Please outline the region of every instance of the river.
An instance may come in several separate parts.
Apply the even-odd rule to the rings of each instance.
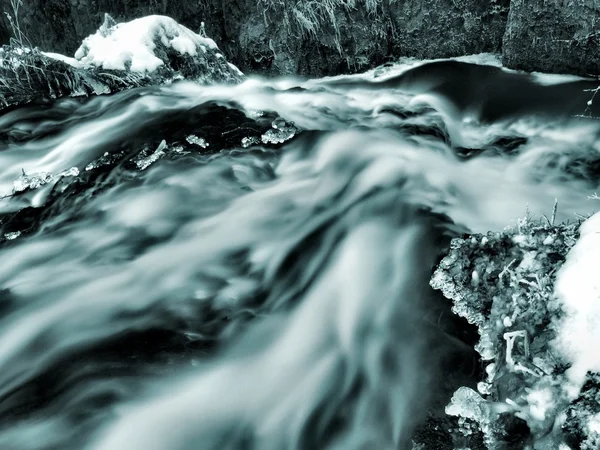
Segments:
[[[429,280],[451,237],[470,232],[500,231],[528,213],[535,217],[550,215],[557,199],[557,221],[574,220],[598,209],[588,197],[599,191],[600,155],[600,122],[595,120],[594,81],[509,72],[497,67],[447,61],[391,66],[361,75],[310,80],[253,78],[237,86],[200,86],[185,82],[135,89],[107,96],[65,99],[13,107],[0,113],[0,308],[0,448],[10,450],[412,449],[413,432],[446,403],[457,386],[476,383],[481,368],[472,347],[475,337],[467,324],[451,314],[449,302],[429,287]]]

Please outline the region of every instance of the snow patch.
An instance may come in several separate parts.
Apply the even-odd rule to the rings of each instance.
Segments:
[[[81,68],[82,66],[81,62],[74,58],[68,57],[64,55],[56,53],[48,52],[40,52],[44,55],[52,59],[58,60],[64,62],[72,67]]]
[[[124,23],[117,24],[106,30],[99,30],[94,34],[87,37],[76,52],[75,57],[81,64],[98,66],[105,69],[120,70],[126,70],[128,65],[131,71],[140,72],[152,72],[165,63],[155,55],[156,43],[159,42],[183,55],[196,56],[198,51],[205,52],[209,49],[217,50],[217,45],[213,40],[199,35],[166,16],[152,15]]]
[[[235,73],[241,76],[243,76],[244,75],[242,71],[237,67],[231,63],[228,62],[227,65],[228,63],[229,68],[233,70],[234,72]]]
[[[546,420],[548,414],[555,406],[552,389],[546,388],[545,389],[535,390],[532,391],[527,395],[526,400],[529,407],[529,414],[534,420],[542,422]]]
[[[577,395],[584,382],[587,372],[600,372],[600,353],[597,346],[600,341],[600,278],[597,273],[600,263],[600,213],[596,213],[582,224],[580,228],[580,238],[568,254],[566,261],[558,272],[555,284],[555,293],[561,301],[566,315],[561,324],[555,344],[557,348],[572,365],[567,372],[568,380],[573,383],[571,395]]]
[[[468,418],[476,421],[477,422],[485,422],[487,419],[486,401],[475,391],[467,387],[460,387],[453,395],[450,404],[446,406],[445,411],[447,415]]]
[[[597,413],[589,418],[587,425],[588,427],[588,432],[591,433],[596,434],[600,434],[600,413]]]

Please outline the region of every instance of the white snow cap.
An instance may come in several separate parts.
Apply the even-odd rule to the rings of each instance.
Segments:
[[[561,323],[555,345],[563,355],[572,365],[567,373],[569,380],[573,383],[571,395],[577,395],[585,380],[585,376],[588,371],[595,372],[600,372],[600,265],[600,213],[596,213],[582,224],[580,228],[580,237],[576,244],[568,253],[566,261],[558,272],[555,284],[555,293],[562,303],[566,316]]]
[[[171,18],[164,16],[152,15],[124,23],[120,23],[106,30],[99,30],[85,39],[75,54],[75,58],[85,64],[91,64],[107,69],[126,70],[126,63],[131,63],[130,70],[137,72],[155,71],[164,62],[153,53],[156,47],[155,42],[160,41],[164,46],[172,48],[181,54],[196,56],[199,49],[205,53],[207,48],[217,49],[216,43],[211,39],[202,36],[179,24]]]

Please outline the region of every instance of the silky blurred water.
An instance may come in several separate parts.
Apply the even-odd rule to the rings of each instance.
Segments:
[[[0,114],[0,228],[0,389],[0,449],[184,450],[191,449],[411,449],[414,431],[453,391],[446,383],[474,380],[473,353],[444,300],[430,291],[428,280],[450,237],[469,231],[500,231],[528,213],[534,217],[549,216],[558,200],[557,221],[575,220],[598,209],[588,197],[598,190],[600,123],[590,117],[590,106],[572,94],[590,86],[590,82],[556,80],[552,83],[490,67],[440,64],[359,76],[309,80],[250,80],[238,86],[199,86],[187,83],[141,89],[85,100],[68,99],[11,109]]]

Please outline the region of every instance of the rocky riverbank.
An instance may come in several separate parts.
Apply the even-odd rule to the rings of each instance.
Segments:
[[[600,66],[598,62],[600,5],[593,0],[579,0],[566,4],[557,0],[546,1],[538,0],[413,0],[400,2],[396,0],[309,1],[241,0],[208,0],[200,2],[179,2],[130,0],[119,2],[108,0],[30,0],[19,9],[20,28],[34,46],[69,55],[77,49],[82,39],[94,32],[107,12],[119,22],[153,14],[167,15],[196,32],[203,27],[235,65],[245,72],[269,75],[295,74],[315,76],[357,72],[401,57],[438,58],[485,52],[502,52],[505,65],[510,68],[536,71],[596,75],[600,73]],[[3,15],[0,19],[0,39],[6,43],[12,34],[9,19]],[[3,11],[11,12],[11,0],[0,0]]]
[[[165,84],[182,79],[200,83],[237,83],[245,77],[234,65],[230,64],[212,39],[195,33],[166,16],[150,16],[119,24],[106,14],[104,21],[96,33],[85,38],[75,53],[75,59],[61,54],[43,52],[37,49],[15,44],[0,47],[0,76],[3,81],[0,85],[0,108],[37,101],[44,101],[67,96],[81,96],[107,94],[135,87]]]
[[[586,76],[600,74],[600,2],[593,0],[578,0],[567,2],[555,0],[512,0],[503,47],[503,63],[508,67],[523,70],[573,74]]]
[[[455,430],[455,444],[461,447],[477,448],[482,440],[488,449],[597,449],[600,441],[598,406],[599,379],[597,358],[593,349],[599,316],[595,302],[596,283],[589,272],[593,266],[599,216],[595,215],[580,226],[578,222],[555,226],[552,219],[537,221],[522,219],[517,226],[498,233],[476,234],[453,240],[448,254],[440,263],[430,284],[454,302],[453,311],[478,327],[480,340],[476,347],[486,371],[476,389],[465,386],[457,390],[446,410],[447,415],[458,417],[459,426]]]

